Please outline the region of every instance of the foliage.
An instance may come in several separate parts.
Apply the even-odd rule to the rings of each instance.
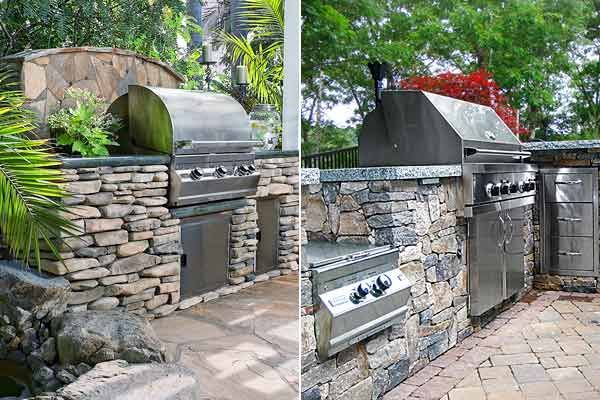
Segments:
[[[73,1],[51,0],[2,0],[0,4],[0,56],[31,48],[36,49],[42,48],[87,46],[112,47],[127,49],[164,61],[175,66],[178,71],[183,73],[196,61],[187,54],[182,54],[178,49],[178,39],[189,42],[191,33],[200,31],[199,25],[191,18],[186,15],[185,2],[178,0],[86,0]]]
[[[573,116],[576,125],[580,127],[581,132],[594,138],[600,138],[600,59],[584,64],[581,68],[573,77],[573,84],[576,89],[572,106]]]
[[[121,121],[110,114],[104,112],[106,105],[93,93],[86,90],[71,88],[65,94],[66,100],[75,102],[74,107],[60,109],[48,118],[48,126],[57,133],[57,145],[62,146],[69,146],[72,154],[78,153],[85,157],[109,156],[107,145],[118,145],[114,139],[114,133],[121,128]]]
[[[50,239],[58,236],[61,231],[73,232],[76,227],[56,213],[63,208],[58,201],[64,193],[60,183],[63,179],[61,171],[55,167],[61,164],[53,155],[45,140],[29,138],[35,127],[32,121],[33,115],[23,107],[25,99],[23,95],[9,79],[10,74],[3,69],[0,73],[0,230],[12,256],[28,264],[32,256],[37,265],[40,266],[40,238],[55,255],[60,256],[55,246]]]
[[[228,49],[228,63],[233,67],[239,64],[247,66],[249,87],[247,96],[255,98],[257,103],[274,104],[280,111],[282,106],[283,72],[283,43],[284,21],[284,0],[243,0],[240,11],[234,17],[247,31],[246,37],[239,36],[224,30],[220,31],[219,37]]]
[[[319,126],[310,126],[306,121],[302,121],[302,129],[305,136],[302,145],[302,151],[303,155],[307,155],[354,146],[358,145],[357,136],[357,130],[354,128],[340,128],[330,123]]]
[[[560,108],[557,93],[564,84],[564,76],[572,76],[574,62],[573,51],[581,42],[586,31],[592,3],[598,0],[531,0],[483,1],[443,0],[434,2],[427,0],[304,0],[302,4],[303,22],[302,49],[302,72],[304,107],[302,117],[312,125],[324,124],[328,121],[317,122],[317,117],[337,104],[355,104],[356,113],[352,122],[359,125],[368,111],[374,106],[372,83],[366,64],[371,60],[388,61],[393,67],[388,78],[401,79],[416,75],[435,75],[443,70],[467,75],[482,68],[493,74],[495,82],[504,90],[510,104],[520,110],[521,122],[535,137],[542,137],[551,130]]]
[[[526,129],[518,125],[518,114],[516,110],[509,105],[506,97],[496,83],[495,83],[491,74],[482,69],[469,74],[451,73],[447,72],[434,76],[417,76],[409,78],[400,82],[400,88],[407,89],[423,90],[491,107],[514,133],[520,136],[525,137],[528,133]]]

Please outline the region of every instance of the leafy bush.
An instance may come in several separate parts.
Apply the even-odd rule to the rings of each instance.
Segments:
[[[49,117],[48,126],[57,132],[57,145],[62,146],[70,146],[70,153],[78,153],[85,157],[102,156],[108,156],[109,152],[106,146],[111,145],[118,146],[115,140],[115,133],[121,126],[121,120],[103,111],[106,105],[94,94],[88,91],[79,89],[70,89],[66,92],[65,99],[75,101],[75,106],[61,109]]]

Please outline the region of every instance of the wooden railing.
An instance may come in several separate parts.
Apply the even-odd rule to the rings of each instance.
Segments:
[[[331,151],[310,155],[302,157],[302,168],[334,169],[345,168],[357,168],[359,164],[359,157],[358,146],[347,148]]]

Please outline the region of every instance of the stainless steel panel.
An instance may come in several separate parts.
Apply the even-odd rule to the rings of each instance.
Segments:
[[[507,220],[505,251],[506,281],[506,291],[503,297],[508,298],[523,289],[525,282],[524,252],[525,242],[523,231],[525,223],[524,210],[523,206],[517,208],[511,209],[506,212]]]
[[[551,236],[592,236],[594,232],[593,203],[554,203],[547,206],[550,208],[550,218],[548,222],[550,225],[550,232]]]
[[[544,174],[543,181],[546,202],[591,202],[594,196],[593,187],[593,178],[591,174],[583,173],[560,173],[556,174]]]
[[[594,271],[594,250],[597,245],[592,237],[553,237],[551,240],[552,247],[551,254],[551,260],[550,271],[561,271],[561,272],[574,270],[583,271]]]
[[[259,228],[256,261],[256,273],[259,274],[268,272],[278,267],[279,245],[279,224],[280,204],[279,199],[267,199],[257,200],[258,228]]]
[[[410,296],[410,282],[397,267],[399,254],[398,249],[390,246],[385,246],[347,254],[339,254],[338,250],[331,254],[326,254],[322,251],[328,247],[319,247],[317,252],[320,256],[309,263],[312,278],[313,300],[316,312],[315,317],[315,328],[318,357],[324,360],[347,347],[379,332],[394,324],[402,321],[408,309],[407,303]],[[311,247],[311,242],[303,248]],[[382,282],[389,282],[385,286]]]
[[[230,213],[222,213],[181,219],[181,232],[183,251],[181,266],[181,294],[183,298],[202,294],[226,285],[228,280],[229,254],[229,229],[231,217]]]
[[[504,286],[504,253],[503,249],[505,230],[505,222],[498,210],[485,213],[478,214],[469,221],[468,244],[468,253],[469,299],[470,315],[475,316],[480,316],[503,300]]]

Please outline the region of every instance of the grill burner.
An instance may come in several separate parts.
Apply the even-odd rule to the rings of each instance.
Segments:
[[[174,206],[184,206],[250,196],[255,194],[259,176],[254,165],[255,154],[253,148],[259,142],[251,140],[251,134],[248,117],[243,108],[237,101],[227,95],[205,92],[131,85],[128,94],[128,111],[132,144],[138,148],[171,155],[169,205]]]
[[[406,313],[411,283],[398,269],[398,249],[387,246],[365,249],[347,248],[338,243],[316,242],[310,241],[303,250],[303,256],[309,264],[313,278],[313,302],[317,309],[315,316],[318,355],[323,361],[347,347],[377,333],[402,319]],[[344,254],[332,257],[332,253],[340,253]]]

